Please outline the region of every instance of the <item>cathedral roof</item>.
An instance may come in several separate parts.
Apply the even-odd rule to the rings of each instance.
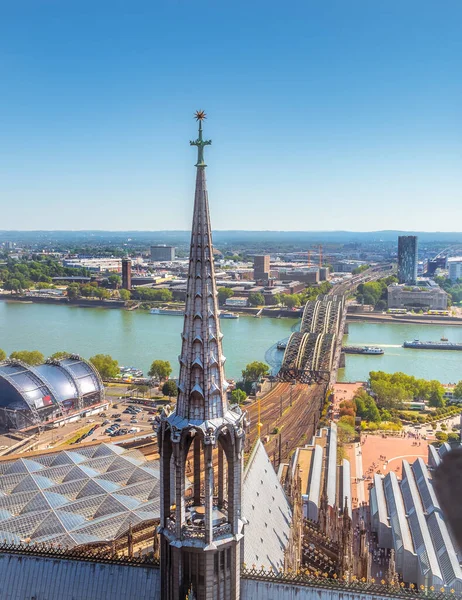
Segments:
[[[276,570],[284,567],[284,556],[290,540],[290,533],[292,518],[292,509],[262,442],[258,440],[254,447],[245,469],[244,476],[243,503],[243,516],[248,522],[245,528],[244,545],[244,561],[249,568],[253,565],[271,567]]]

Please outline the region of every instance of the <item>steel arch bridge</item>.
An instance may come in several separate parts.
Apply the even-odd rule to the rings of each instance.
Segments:
[[[303,313],[300,331],[303,333],[313,332],[311,333],[330,333],[338,335],[340,327],[342,316],[344,309],[344,296],[321,296],[316,300],[307,303]]]
[[[342,321],[344,313],[344,296],[324,296],[306,304],[303,315],[300,332],[294,332],[289,339],[284,355],[283,362],[278,375],[281,380],[288,381],[295,380],[306,383],[329,381],[331,372],[334,366],[337,344],[341,337]]]

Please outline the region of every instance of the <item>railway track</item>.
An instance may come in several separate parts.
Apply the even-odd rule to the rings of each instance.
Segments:
[[[260,401],[260,407],[261,437],[264,442],[267,453],[275,465],[279,465],[279,454],[282,461],[286,461],[294,450],[310,440],[316,428],[324,398],[325,385],[315,384],[311,385],[303,384],[277,383]],[[247,434],[247,449],[251,448],[258,434],[257,428],[258,418],[258,401],[246,408],[250,421],[250,428]],[[281,449],[279,453],[279,444],[281,444]]]

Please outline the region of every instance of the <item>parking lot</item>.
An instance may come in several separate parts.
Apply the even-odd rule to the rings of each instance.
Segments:
[[[95,441],[100,442],[117,441],[124,435],[123,439],[153,433],[153,419],[158,412],[158,408],[139,405],[123,398],[112,398],[114,404],[103,413],[55,428],[46,431],[40,434],[40,442],[37,449],[60,448],[71,447],[80,441],[84,442]]]

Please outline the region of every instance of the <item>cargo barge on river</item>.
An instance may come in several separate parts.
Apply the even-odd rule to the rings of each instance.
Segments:
[[[428,341],[424,342],[417,340],[411,341],[405,341],[403,344],[403,348],[419,349],[442,350],[462,350],[462,343],[451,342],[447,341]]]

